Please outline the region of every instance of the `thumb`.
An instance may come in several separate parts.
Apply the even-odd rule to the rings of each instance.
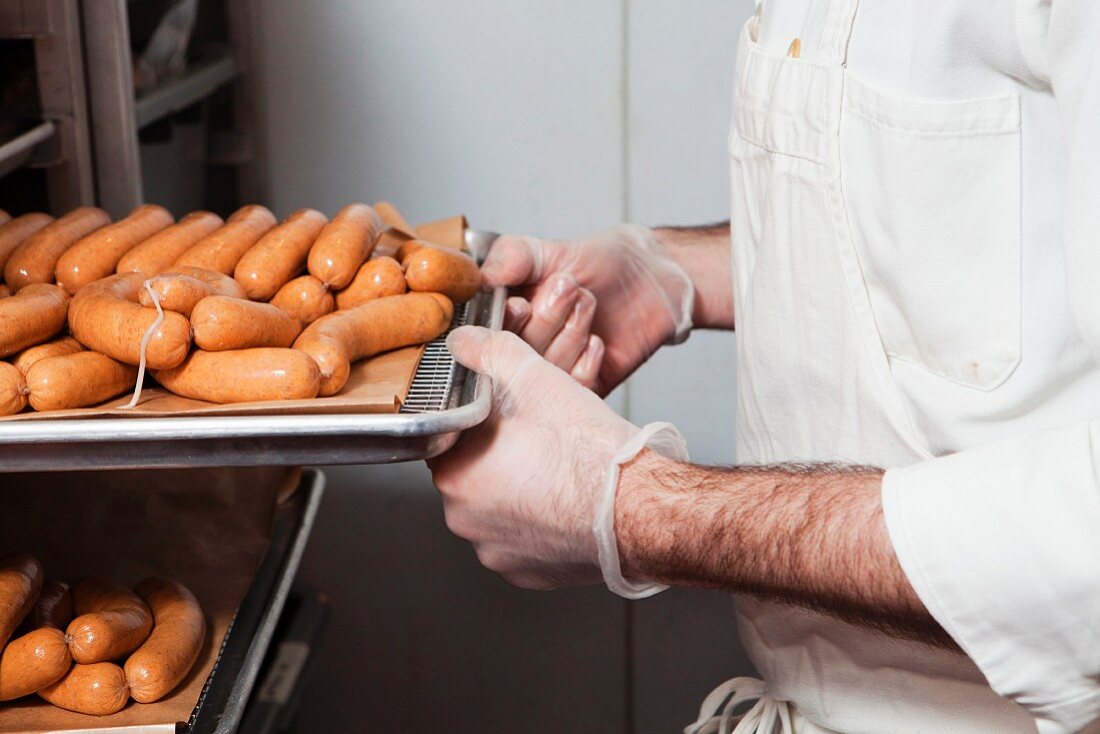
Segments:
[[[452,331],[447,338],[446,343],[448,348],[457,361],[467,368],[490,377],[497,385],[507,385],[533,361],[537,363],[541,358],[529,345],[513,333],[504,331],[494,332],[484,327],[472,326],[463,326]]]
[[[544,241],[531,237],[501,236],[494,242],[481,269],[484,284],[490,287],[513,287],[541,282],[545,264]]]

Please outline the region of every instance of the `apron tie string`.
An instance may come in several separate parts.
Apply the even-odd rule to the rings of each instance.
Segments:
[[[720,685],[706,697],[700,708],[699,717],[695,722],[684,729],[684,734],[794,734],[789,706],[787,702],[774,699],[768,695],[763,681],[747,677],[738,677],[730,680]],[[742,715],[735,714],[735,710],[743,703],[756,700],[749,710]]]

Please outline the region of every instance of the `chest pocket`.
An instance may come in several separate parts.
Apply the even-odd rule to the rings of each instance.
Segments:
[[[853,240],[882,344],[891,361],[901,360],[967,387],[986,390],[995,388],[1011,375],[1021,357],[1021,128],[1018,96],[1011,95],[954,102],[917,102],[888,97],[846,74],[840,125],[840,179]]]

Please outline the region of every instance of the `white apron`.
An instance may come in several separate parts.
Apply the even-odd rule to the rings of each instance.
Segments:
[[[783,57],[765,52],[756,42],[761,8],[745,28],[740,42],[734,120],[730,136],[733,260],[738,342],[738,453],[741,462],[840,461],[889,468],[913,463],[931,456],[897,388],[875,318],[860,255],[855,244],[841,180],[850,145],[861,145],[865,117],[892,114],[891,103],[849,76],[845,59],[859,0],[831,0],[812,58]],[[966,656],[884,636],[814,612],[748,597],[738,598],[739,624],[745,647],[766,683],[757,691],[746,678],[731,682],[708,701],[698,723],[687,731],[788,732],[839,732],[843,734],[1034,734],[1035,726],[1023,709],[997,696]],[[930,105],[929,125],[1013,125],[1011,107],[998,101],[983,106]],[[759,699],[749,716],[721,721],[722,705],[730,693]],[[991,362],[982,367],[1003,372],[1011,367]],[[973,378],[996,381],[1000,375],[990,372]]]

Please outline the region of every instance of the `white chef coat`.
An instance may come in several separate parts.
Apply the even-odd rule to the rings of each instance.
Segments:
[[[738,449],[745,462],[842,461],[887,467],[882,498],[889,533],[904,570],[927,608],[964,651],[966,656],[877,634],[814,612],[747,597],[738,600],[742,636],[772,698],[788,702],[818,726],[848,734],[1074,732],[1100,716],[1100,223],[1100,0],[767,0],[742,34],[730,139],[733,261],[738,339]],[[794,38],[801,39],[801,58],[787,57]]]

